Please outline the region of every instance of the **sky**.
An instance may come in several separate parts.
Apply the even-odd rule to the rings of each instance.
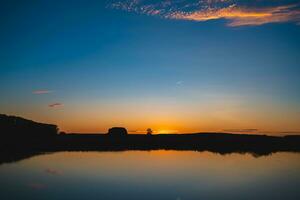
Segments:
[[[125,126],[130,133],[144,133],[147,128],[152,128],[155,133],[224,132],[281,134],[295,134],[300,132],[300,1],[292,0],[164,0],[118,0],[88,1],[78,0],[72,1],[21,0],[17,1],[0,1],[0,113],[19,116],[41,122],[57,124],[63,132],[101,133],[114,126]]]

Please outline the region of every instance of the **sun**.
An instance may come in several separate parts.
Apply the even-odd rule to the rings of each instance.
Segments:
[[[159,134],[171,134],[178,133],[178,130],[163,129],[162,129],[161,129],[156,132]]]

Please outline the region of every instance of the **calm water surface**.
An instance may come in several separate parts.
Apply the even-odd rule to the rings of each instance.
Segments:
[[[256,158],[248,154],[237,154],[221,155],[208,152],[176,151],[163,151],[138,151],[116,152],[62,152],[37,156],[13,163],[0,165],[0,199],[6,200],[21,199],[36,199],[40,200],[61,199],[86,199],[109,200],[114,199],[127,200],[146,200],[150,199],[177,200],[241,199],[272,200],[280,199],[291,200],[300,200],[300,154],[292,153],[278,153],[268,156],[264,156]]]

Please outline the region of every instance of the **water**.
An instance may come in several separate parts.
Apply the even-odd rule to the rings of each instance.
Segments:
[[[35,156],[18,162],[0,165],[0,199],[4,200],[19,199],[58,200],[62,199],[67,200],[86,199],[109,200],[114,199],[127,200],[160,200],[197,200],[222,199],[265,200],[270,199],[300,200],[300,154],[294,153],[276,153],[269,156],[254,157],[248,154],[231,154],[223,155],[206,152],[180,151],[170,151],[160,150],[158,151],[136,151],[114,152],[62,152]]]

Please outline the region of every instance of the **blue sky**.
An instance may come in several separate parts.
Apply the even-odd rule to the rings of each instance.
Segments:
[[[273,1],[228,1],[224,2],[216,1],[140,1],[64,1],[8,1],[1,3],[0,62],[0,112],[58,124],[63,130],[82,132],[102,132],[111,126],[122,125],[133,131],[139,131],[151,127],[159,132],[170,130],[176,132],[219,131],[226,129],[256,129],[267,132],[299,131],[300,109],[300,54],[299,1],[278,1],[274,5]]]

